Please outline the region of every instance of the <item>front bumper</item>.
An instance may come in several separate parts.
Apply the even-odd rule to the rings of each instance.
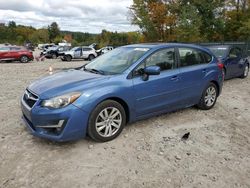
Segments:
[[[88,120],[88,113],[80,109],[72,104],[64,108],[58,109],[53,109],[53,110],[39,106],[39,101],[37,101],[33,108],[29,108],[23,99],[21,101],[21,107],[23,115],[23,119],[31,133],[35,136],[59,142],[75,140],[86,137],[86,135]]]

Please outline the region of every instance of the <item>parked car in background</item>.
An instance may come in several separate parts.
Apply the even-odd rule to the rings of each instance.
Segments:
[[[55,47],[56,45],[53,43],[49,44],[38,44],[38,49],[41,50],[46,50],[51,47]]]
[[[3,46],[5,47],[0,47],[0,61],[20,61],[22,63],[28,63],[28,62],[33,60],[34,59],[33,54],[32,52],[23,47],[13,46]]]
[[[104,47],[98,50],[96,50],[96,52],[98,55],[98,56],[106,53],[114,49],[112,46],[108,46]]]
[[[64,52],[69,51],[71,47],[69,46],[55,46],[57,47],[52,47],[47,50],[46,51],[44,54],[46,58],[50,58],[55,59],[59,57],[64,55]]]
[[[240,47],[236,47],[231,45],[217,45],[213,46],[208,46],[207,48],[211,50],[219,60],[223,63],[224,67],[223,70],[224,78],[227,79],[238,77],[245,78],[248,76],[249,70],[249,61],[247,56],[244,52]]]
[[[32,43],[28,41],[25,43],[24,42],[24,47],[28,50],[34,51],[35,49],[35,45]]]
[[[97,141],[103,142],[112,140],[120,134],[126,123],[135,121],[179,109],[197,105],[200,109],[207,110],[211,109],[215,104],[218,96],[220,95],[223,83],[222,66],[214,55],[208,49],[193,45],[179,44],[145,44],[131,45],[117,48],[103,55],[80,68],[57,73],[48,77],[42,78],[29,85],[22,98],[21,103],[23,118],[32,134],[40,137],[57,141],[65,141],[77,139],[84,137],[88,134],[92,138]],[[80,49],[77,46],[73,51]]]
[[[94,49],[90,47],[83,46],[81,47],[75,47],[68,51],[64,52],[63,57],[62,55],[62,60],[65,61],[71,61],[73,59],[82,59],[92,61],[95,57],[96,59],[97,55],[95,49]]]

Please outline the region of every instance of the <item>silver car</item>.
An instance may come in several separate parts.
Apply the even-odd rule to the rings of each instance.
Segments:
[[[75,47],[68,51],[64,52],[64,54],[62,58],[60,58],[64,61],[71,61],[73,59],[82,59],[91,61],[92,60],[97,57],[97,55],[95,49],[90,47],[82,46],[80,47]]]

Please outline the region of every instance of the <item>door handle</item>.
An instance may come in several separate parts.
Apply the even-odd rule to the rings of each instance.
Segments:
[[[179,79],[179,77],[178,76],[174,76],[169,79],[172,81],[178,81]]]

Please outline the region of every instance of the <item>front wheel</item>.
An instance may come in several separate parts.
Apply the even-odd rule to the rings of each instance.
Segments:
[[[69,55],[67,55],[63,58],[67,61],[70,62],[72,59],[73,58]]]
[[[23,63],[28,63],[29,59],[27,56],[23,56],[20,58],[20,62]]]
[[[90,56],[89,54],[88,60],[91,61],[95,58],[95,56],[91,54]]]
[[[108,100],[103,102],[96,106],[96,107],[91,114],[89,119],[88,126],[88,133],[90,137],[96,141],[101,142],[106,142],[115,139],[122,131],[126,123],[126,114],[124,109],[122,105],[119,103],[115,101],[111,100]]]
[[[52,59],[57,59],[57,55],[56,54],[52,54]]]
[[[203,110],[208,110],[212,108],[215,104],[217,100],[218,94],[218,90],[217,86],[213,83],[211,82],[206,88],[203,92],[202,96],[198,105],[197,104],[198,108],[199,108]]]
[[[246,78],[248,76],[249,70],[249,65],[247,63],[244,68],[244,71],[241,77],[242,78]]]

